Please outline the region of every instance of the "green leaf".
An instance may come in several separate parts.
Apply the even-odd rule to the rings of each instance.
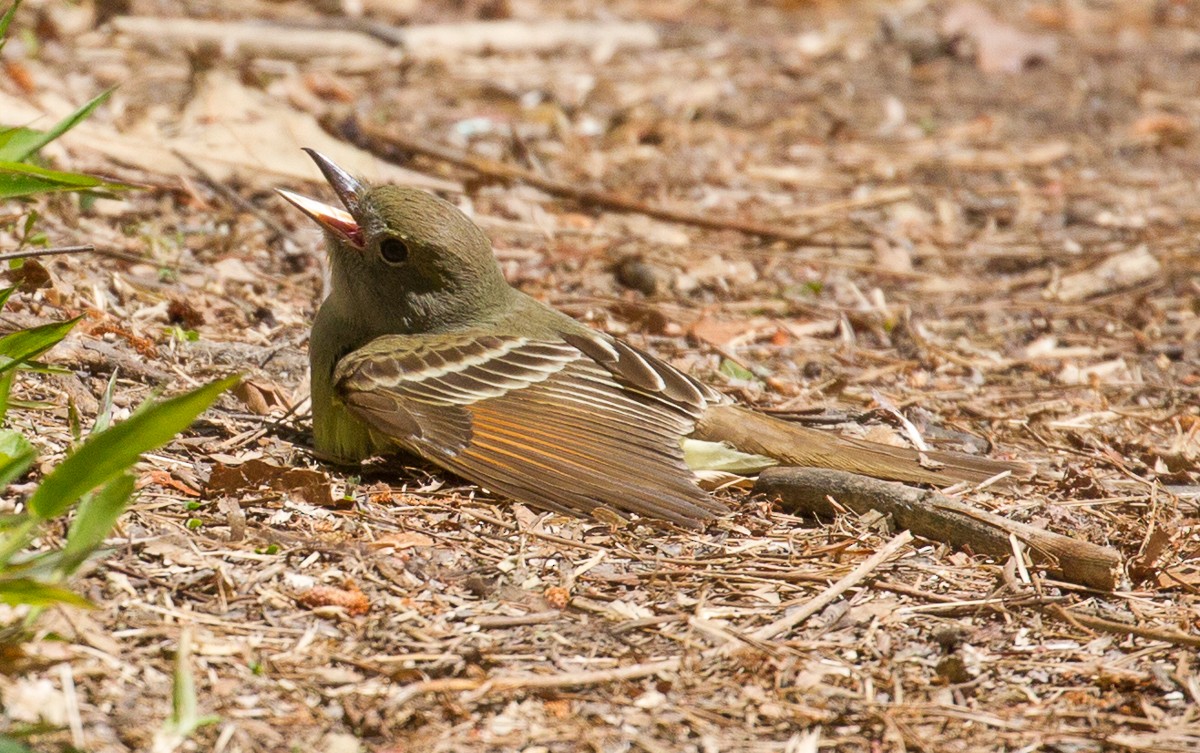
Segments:
[[[16,290],[16,285],[11,287],[0,290],[0,308],[2,308],[7,302],[12,293]]]
[[[11,388],[16,374],[16,369],[11,369],[0,375],[0,423],[2,423],[7,414],[10,403],[9,397],[11,392]]]
[[[165,444],[190,425],[221,393],[235,384],[240,378],[236,375],[211,383],[179,396],[151,405],[145,405],[123,422],[101,433],[93,435],[46,476],[26,505],[32,514],[43,520],[62,514],[75,500],[91,490],[108,483],[134,465],[143,453]]]
[[[107,429],[111,422],[113,406],[113,397],[119,370],[115,369],[111,375],[100,403],[100,409],[95,420],[91,433],[98,433]]]
[[[42,132],[34,129],[18,126],[0,129],[0,154],[6,154],[11,150],[19,148],[20,143],[24,140],[30,141],[42,135]],[[14,148],[9,146],[15,144]],[[13,159],[12,161],[21,161]]]
[[[13,606],[24,605],[37,607],[58,604],[65,604],[78,607],[93,608],[92,602],[63,587],[42,582],[28,578],[18,578],[16,579],[0,579],[0,602]]]
[[[39,521],[27,515],[22,515],[12,526],[6,525],[3,533],[0,537],[0,571],[7,575],[12,575],[13,571],[10,563],[14,556],[26,548],[36,533]]]
[[[69,528],[66,542],[61,551],[58,569],[62,576],[70,575],[101,545],[126,507],[134,491],[135,477],[126,472],[110,482],[98,492],[84,497]]]
[[[181,635],[175,659],[172,694],[172,713],[156,736],[156,743],[170,743],[162,746],[174,749],[201,727],[219,722],[221,717],[214,715],[199,715],[194,678],[190,665],[191,647],[191,633],[185,630]]]
[[[22,163],[9,161],[0,161],[0,199],[8,199],[34,195],[47,192],[93,190],[102,191],[115,191],[133,188],[125,184],[107,181],[91,176],[75,173],[61,172]]]
[[[17,740],[5,735],[0,735],[0,753],[35,753],[29,748]]]
[[[745,381],[754,379],[754,374],[745,368],[730,359],[726,358],[721,361],[719,371],[723,374],[731,378]]]
[[[70,369],[51,365],[40,361],[32,360],[26,360],[20,367],[22,370],[34,373],[56,375],[69,375],[73,373]]]
[[[15,15],[17,8],[20,4],[20,0],[15,0],[12,4],[0,19],[0,51],[4,46],[7,31]]]
[[[111,88],[103,92],[56,124],[48,131],[43,132],[27,128],[11,129],[17,132],[9,138],[0,148],[0,161],[23,162],[47,144],[59,137],[83,121],[101,104],[110,97],[114,89]]]
[[[48,350],[63,339],[81,318],[80,316],[70,320],[25,329],[0,337],[0,373],[17,366],[28,359],[33,358]]]
[[[10,430],[0,430],[0,492],[13,481],[21,476],[29,467],[37,456],[37,449],[18,432]]]

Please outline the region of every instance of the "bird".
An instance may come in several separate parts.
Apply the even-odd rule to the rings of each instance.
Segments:
[[[323,228],[329,257],[329,290],[314,319],[309,342],[313,445],[319,457],[349,463],[400,452],[410,452],[491,492],[549,511],[594,517],[657,518],[695,529],[731,510],[699,486],[684,454],[686,442],[707,442],[768,463],[827,467],[912,483],[946,486],[961,480],[977,482],[1005,472],[1026,474],[1024,465],[950,452],[918,452],[805,427],[737,405],[731,398],[654,355],[585,325],[509,285],[484,231],[452,203],[418,188],[361,181],[315,150],[305,148],[342,204],[341,208],[279,188],[278,193]]]

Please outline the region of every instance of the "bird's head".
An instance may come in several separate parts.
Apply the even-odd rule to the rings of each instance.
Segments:
[[[346,314],[386,333],[405,334],[457,328],[486,318],[491,311],[508,303],[513,292],[505,280],[493,254],[490,241],[483,231],[454,205],[423,190],[392,185],[370,186],[352,176],[315,150],[307,150],[344,206],[345,210],[280,189],[279,194],[322,226],[327,238],[331,264],[331,297],[344,309]]]

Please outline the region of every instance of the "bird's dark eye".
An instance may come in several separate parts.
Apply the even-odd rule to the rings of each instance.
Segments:
[[[404,241],[396,238],[388,238],[381,241],[379,249],[382,257],[385,261],[391,264],[401,264],[407,260],[409,253],[408,247]]]

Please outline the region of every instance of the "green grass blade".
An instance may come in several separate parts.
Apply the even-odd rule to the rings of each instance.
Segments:
[[[122,183],[106,181],[92,176],[51,170],[18,162],[0,161],[0,199],[9,199],[49,192],[62,191],[116,191],[128,189],[133,187]]]
[[[191,633],[185,630],[181,635],[177,652],[173,678],[172,701],[172,714],[165,724],[161,734],[167,739],[182,742],[200,728],[220,721],[220,717],[213,715],[199,716],[194,677],[190,664],[191,648]]]
[[[63,339],[82,317],[77,317],[66,321],[38,326],[19,331],[0,337],[0,374],[19,365],[26,360],[33,358],[48,350]]]
[[[0,155],[6,155],[13,151],[17,150],[22,142],[30,142],[40,137],[43,133],[39,130],[19,126],[0,128]],[[16,162],[21,160],[9,160],[6,156],[4,161],[12,161]]]
[[[7,302],[12,293],[16,290],[16,286],[13,286],[0,290],[0,308],[2,308]]]
[[[125,421],[103,432],[92,436],[45,477],[26,505],[31,513],[41,519],[48,519],[59,515],[84,494],[111,481],[135,464],[142,453],[156,448],[168,442],[185,429],[224,391],[236,383],[240,377],[232,376],[209,384],[174,398],[140,408]]]
[[[21,476],[29,467],[37,456],[37,449],[18,432],[10,430],[0,430],[0,491],[7,487],[10,483]]]
[[[0,571],[7,575],[13,574],[10,563],[14,556],[27,547],[37,531],[39,521],[27,515],[14,525],[7,527],[0,536]]]
[[[27,360],[22,364],[21,369],[32,373],[55,375],[68,375],[74,373],[69,369],[52,365],[36,360]]]
[[[98,433],[107,429],[111,423],[113,408],[113,402],[114,392],[119,371],[118,369],[114,369],[106,388],[100,403],[100,407],[92,429],[90,433]]]
[[[17,8],[20,4],[20,0],[15,0],[12,4],[0,19],[0,50],[3,49],[8,29],[15,15]]]
[[[0,735],[0,753],[34,753],[34,751],[17,740],[4,735]]]
[[[0,602],[13,606],[22,605],[37,607],[61,604],[89,608],[94,606],[90,601],[62,587],[27,578],[18,578],[14,579],[0,579]]]
[[[7,411],[11,404],[10,398],[11,390],[17,371],[13,368],[0,375],[0,424],[2,424],[7,416]]]
[[[110,482],[97,493],[85,496],[81,502],[69,529],[65,544],[60,552],[57,568],[62,576],[70,575],[101,545],[128,504],[134,491],[135,477],[126,472]]]
[[[110,97],[115,89],[111,88],[103,92],[44,132],[26,128],[21,129],[0,148],[0,161],[23,162],[47,144],[59,137],[83,121],[101,104]]]

